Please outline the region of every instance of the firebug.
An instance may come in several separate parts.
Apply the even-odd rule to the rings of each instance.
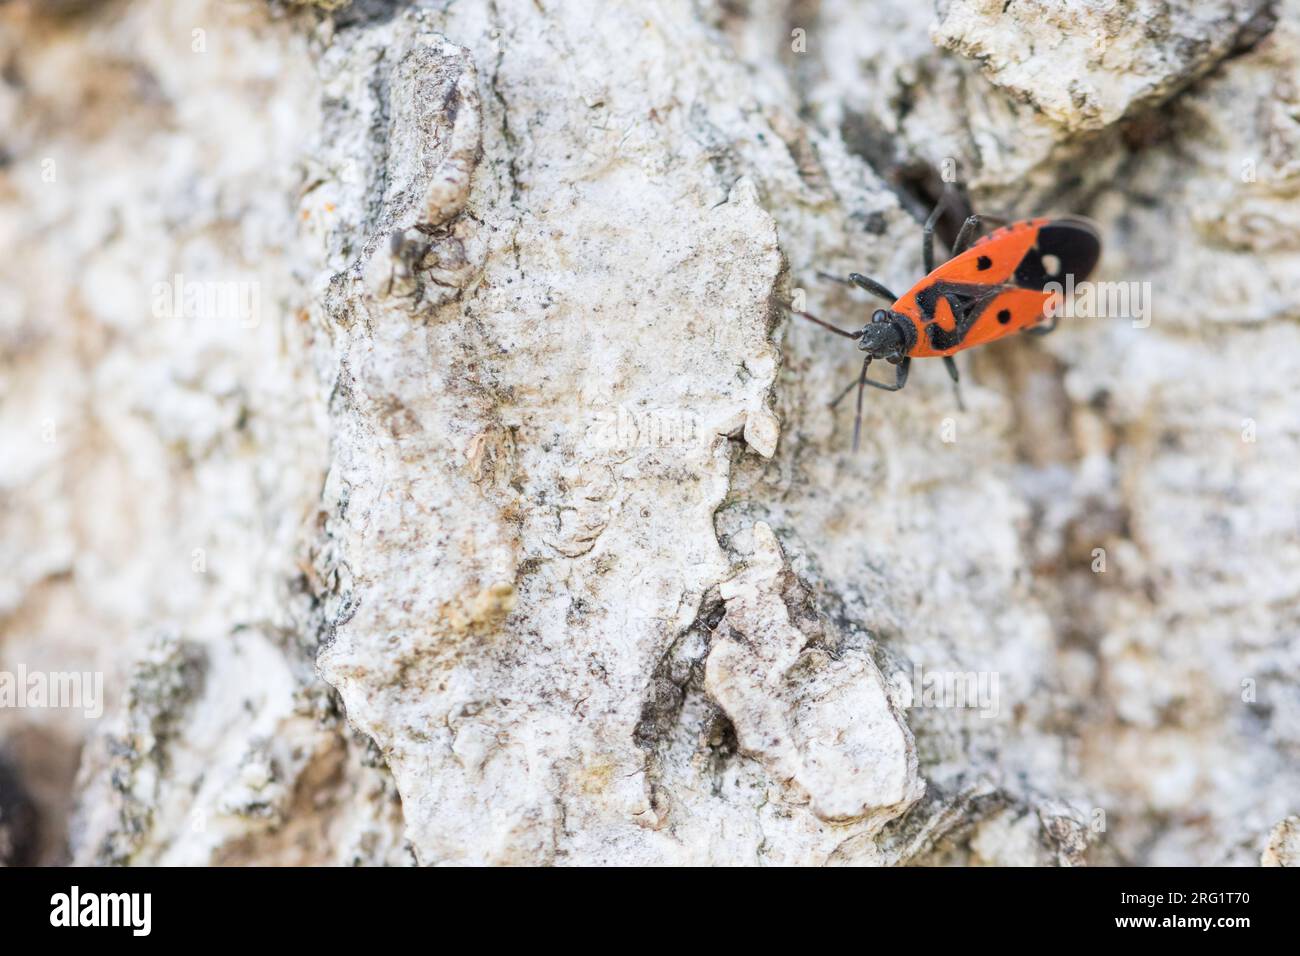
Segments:
[[[888,309],[876,309],[869,323],[856,332],[842,329],[806,312],[795,313],[855,342],[865,355],[860,374],[830,403],[835,406],[856,386],[857,402],[853,447],[858,446],[865,386],[896,392],[906,384],[912,358],[942,357],[956,390],[959,376],[953,354],[1022,331],[1043,335],[1054,329],[1058,317],[1052,307],[1056,292],[1070,275],[1076,283],[1086,279],[1100,258],[1101,244],[1098,229],[1086,220],[1071,217],[1027,219],[1006,224],[983,237],[978,237],[984,217],[969,215],[956,236],[951,257],[936,268],[934,260],[934,229],[948,201],[943,197],[923,225],[923,260],[927,275],[900,297],[877,281],[853,272],[846,281],[891,303]],[[873,360],[884,360],[897,368],[893,384],[869,379],[868,370]]]

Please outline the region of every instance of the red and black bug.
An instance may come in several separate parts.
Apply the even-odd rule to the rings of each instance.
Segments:
[[[866,353],[859,377],[847,386],[831,404],[836,405],[856,386],[858,392],[853,447],[858,445],[865,386],[896,392],[906,384],[912,358],[942,357],[956,389],[959,377],[953,354],[1022,331],[1043,335],[1055,328],[1057,316],[1053,311],[1050,323],[1043,325],[1058,290],[1070,275],[1075,283],[1085,280],[1099,260],[1101,245],[1098,230],[1086,220],[1074,218],[1041,218],[1012,222],[978,239],[982,218],[973,214],[966,219],[954,241],[952,257],[936,268],[934,262],[934,228],[946,205],[942,198],[923,226],[923,257],[927,275],[902,296],[897,296],[879,282],[853,272],[846,281],[891,302],[890,308],[875,310],[870,323],[855,332],[841,329],[806,312],[795,313],[855,342]],[[895,383],[889,384],[867,378],[872,360],[885,360],[896,367]]]

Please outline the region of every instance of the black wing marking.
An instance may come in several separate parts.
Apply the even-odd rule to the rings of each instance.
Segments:
[[[930,346],[934,351],[945,351],[960,346],[971,329],[979,319],[988,305],[1010,286],[957,283],[938,281],[917,293],[916,298]],[[948,331],[937,324],[935,311],[940,298],[947,300],[955,318],[954,328]]]
[[[1063,283],[1067,274],[1073,275],[1076,282],[1083,281],[1092,272],[1100,256],[1100,238],[1091,225],[1080,220],[1062,219],[1046,224],[1039,228],[1035,245],[1028,250],[1015,270],[1014,281],[1017,286],[1027,289],[1042,290],[1050,282]]]

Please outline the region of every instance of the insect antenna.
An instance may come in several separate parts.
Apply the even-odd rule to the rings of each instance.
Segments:
[[[849,331],[838,327],[810,313],[796,310],[786,306],[792,314],[812,322],[828,330],[844,337],[856,340],[860,337],[860,332]]]

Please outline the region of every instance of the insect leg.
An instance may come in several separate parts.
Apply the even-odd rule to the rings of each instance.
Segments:
[[[869,360],[864,365],[858,385],[856,410],[852,446],[852,452],[857,453],[859,446],[863,408],[864,387],[867,382],[867,367]]]
[[[897,391],[905,385],[910,367],[910,358],[904,358],[897,367],[895,383],[891,385],[873,381],[867,375],[872,360],[872,356],[867,356],[864,360],[859,377],[843,389],[829,405],[832,409],[856,386],[857,400],[852,449],[855,453],[859,446],[864,394],[867,385],[887,391]]]
[[[954,391],[959,409],[964,412],[966,411],[959,384],[959,374],[955,359],[951,356],[944,356],[943,361],[952,380]]]
[[[866,290],[891,303],[896,301],[898,297],[879,282],[856,273],[851,273],[847,279],[838,277],[818,270],[816,274],[821,278],[843,285],[852,285]]]
[[[849,282],[891,303],[895,302],[898,297],[880,283],[874,280],[857,273],[851,273],[848,278]]]
[[[935,227],[946,205],[948,198],[948,193],[946,189],[923,226],[923,256],[924,270],[927,275],[935,268],[934,256],[934,233]]]
[[[815,274],[822,279],[834,282],[846,286],[851,284],[847,279],[827,273],[818,269]]]
[[[973,214],[965,220],[954,241],[952,251],[954,257],[967,250],[978,236],[982,226],[986,224],[1005,225],[1008,220],[1004,217],[977,214]]]
[[[864,360],[861,373],[859,377],[849,383],[829,404],[829,408],[835,408],[844,397],[856,387],[859,387],[859,383],[866,380],[867,370],[872,359],[869,355]]]
[[[887,384],[866,379],[865,384],[886,391],[897,391],[904,387],[907,380],[910,369],[910,357],[906,357],[897,365],[896,378],[894,384]]]
[[[981,225],[981,216],[973,214],[965,220],[954,241],[951,252],[954,257],[967,249],[979,233]]]

